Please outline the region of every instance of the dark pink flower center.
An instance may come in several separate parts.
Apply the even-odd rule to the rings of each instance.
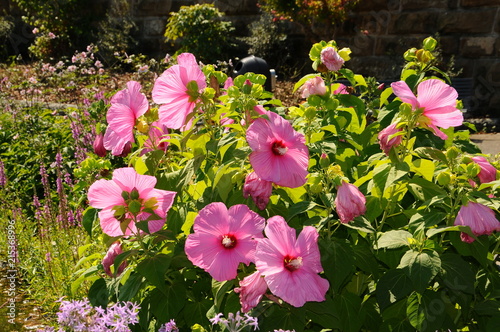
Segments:
[[[235,247],[237,243],[237,240],[235,236],[231,234],[227,234],[223,236],[221,242],[222,246],[227,249],[230,249]]]
[[[283,155],[286,153],[288,149],[282,140],[278,140],[272,143],[272,151],[274,155],[282,156]]]
[[[303,265],[302,261],[302,257],[292,257],[287,255],[284,259],[284,266],[288,271],[293,272],[297,270]]]

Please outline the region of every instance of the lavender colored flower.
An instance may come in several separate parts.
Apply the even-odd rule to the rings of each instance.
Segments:
[[[242,316],[239,311],[235,314],[231,313],[228,314],[228,319],[224,318],[222,313],[217,314],[214,318],[210,319],[210,321],[213,325],[218,324],[222,325],[230,332],[238,332],[243,330],[247,327],[253,327],[253,331],[259,329],[258,324],[258,318],[245,314]]]
[[[3,161],[0,160],[0,186],[5,186],[7,181],[6,175],[5,174],[5,170]]]
[[[178,327],[177,327],[175,322],[172,318],[170,321],[162,325],[158,331],[159,332],[175,332],[179,331]]]

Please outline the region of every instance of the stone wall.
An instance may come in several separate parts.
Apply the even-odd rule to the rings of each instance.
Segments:
[[[469,116],[481,116],[500,117],[500,0],[373,0],[361,2],[347,22],[333,36],[341,46],[350,46],[353,52],[353,59],[349,66],[361,73],[383,79],[398,79],[402,62],[402,54],[410,47],[420,47],[423,39],[428,36],[435,36],[440,42],[445,66],[454,58],[456,72],[461,69],[460,78],[473,78],[473,87],[469,105]]]
[[[336,28],[334,34],[326,36],[327,39],[336,39],[340,47],[351,47],[353,59],[346,64],[356,72],[383,80],[397,80],[403,63],[402,55],[408,48],[419,47],[424,38],[430,35],[439,38],[445,65],[454,61],[456,71],[461,71],[459,77],[473,79],[473,89],[468,108],[470,114],[500,118],[500,0],[361,0],[359,5],[342,26]],[[259,9],[255,0],[128,0],[130,7],[131,15],[138,28],[136,38],[140,41],[138,51],[153,56],[160,56],[173,51],[164,41],[163,34],[170,12],[178,11],[181,6],[212,1],[226,15],[225,19],[231,20],[236,28],[236,35],[243,36],[248,35],[248,25],[259,18]],[[307,54],[312,43],[303,38],[304,44],[296,54],[306,64],[304,68],[310,68]],[[0,0],[0,9],[12,8],[12,0]],[[299,26],[291,24],[291,32],[296,40],[301,31]],[[28,30],[18,32],[24,42],[33,37]],[[91,0],[103,5],[109,4],[111,0]]]
[[[259,18],[259,9],[257,6],[257,0],[217,0],[213,1],[193,0],[128,0],[131,8],[131,14],[138,28],[138,38],[141,42],[142,51],[148,54],[157,55],[172,51],[171,47],[165,43],[163,35],[170,12],[177,12],[181,6],[187,6],[199,3],[213,3],[219,10],[225,14],[224,19],[232,21],[235,28],[236,35],[243,36],[248,34],[247,28],[249,24]]]
[[[347,64],[350,68],[362,74],[384,80],[398,79],[403,62],[402,55],[409,47],[420,47],[422,40],[428,36],[434,36],[440,41],[445,67],[453,62],[455,72],[459,72],[458,78],[473,78],[472,94],[468,103],[469,115],[500,117],[500,0],[361,0],[359,5],[342,26],[337,28],[330,38],[336,40],[341,47],[351,47],[353,59]],[[183,5],[206,2],[213,2],[234,24],[239,35],[248,35],[248,24],[259,18],[259,10],[256,4],[258,0],[217,0],[213,1],[193,0],[129,0],[132,5],[134,17],[141,33],[140,38],[146,53],[153,51],[167,52],[168,48],[163,39],[164,28],[170,11],[176,11]],[[311,43],[304,39],[303,55],[305,63],[309,61],[307,55]],[[295,26],[293,33],[300,32],[300,27]]]

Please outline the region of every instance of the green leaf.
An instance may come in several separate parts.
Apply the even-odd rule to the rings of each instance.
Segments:
[[[151,310],[160,322],[165,322],[171,319],[175,319],[183,308],[186,302],[186,290],[183,284],[175,284],[166,287],[165,291],[160,291],[156,289],[152,291],[150,296],[152,305]]]
[[[416,291],[422,294],[427,287],[429,287],[432,280],[439,272],[441,268],[441,261],[438,254],[434,251],[426,252],[420,252],[408,250],[402,258],[398,267],[404,270],[412,281],[413,286]]]
[[[354,254],[351,245],[347,242],[342,242],[336,239],[332,239],[331,241],[324,241],[320,240],[319,243],[321,250],[321,259],[325,274],[331,284],[331,287],[336,293],[346,281],[348,278],[350,281],[350,276],[353,272],[354,258]]]
[[[170,265],[171,257],[167,255],[163,254],[158,254],[156,256],[144,259],[143,261],[138,264],[136,269],[141,275],[145,277],[148,282],[158,288],[166,294],[165,274],[168,269]]]
[[[385,233],[382,233],[377,242],[378,249],[386,248],[391,249],[399,248],[400,247],[409,245],[408,239],[414,237],[409,232],[402,230],[392,230]]]
[[[421,176],[425,179],[429,181],[432,181],[434,174],[435,166],[433,161],[425,159],[416,159],[418,160],[414,160],[412,164],[411,171],[413,171],[417,174]]]
[[[435,148],[429,147],[419,147],[414,150],[414,153],[420,157],[421,158],[425,158],[431,160],[437,161],[441,161],[442,163],[447,164],[447,158],[445,154],[440,150]]]
[[[137,273],[132,273],[125,282],[125,284],[120,288],[118,297],[119,301],[128,301],[132,300],[137,293],[138,291],[141,287],[143,283],[143,276]]]
[[[402,299],[406,296],[411,293],[412,289],[412,283],[410,279],[403,270],[399,269],[391,269],[386,272],[380,279],[376,286],[376,294],[377,300],[380,306],[381,310],[383,310],[392,304]]]
[[[98,210],[94,208],[90,207],[89,206],[84,213],[82,220],[82,224],[84,228],[89,235],[91,238],[92,236],[92,231],[94,223],[97,219],[98,215]]]
[[[471,268],[469,263],[462,259],[460,255],[455,254],[451,253],[446,253],[441,256],[441,264],[444,283],[450,288],[454,290],[464,292],[470,294],[474,294],[475,274]]]
[[[288,221],[294,217],[299,214],[304,213],[313,209],[318,206],[317,204],[311,201],[302,201],[292,205],[289,209]]]
[[[329,328],[331,329],[335,328],[340,329],[341,327],[339,317],[333,309],[333,303],[332,299],[327,297],[326,301],[320,302],[308,302],[303,306],[306,310],[306,316],[316,323],[319,324],[325,328]]]
[[[415,292],[408,297],[407,304],[407,314],[409,321],[413,327],[419,330],[424,322],[425,318],[425,314],[423,308],[421,304],[421,295]]]
[[[108,297],[109,295],[105,279],[101,278],[98,278],[92,285],[89,290],[88,295],[89,301],[92,305],[93,306],[99,306],[104,308],[107,306],[108,302]]]
[[[205,299],[198,302],[187,302],[183,310],[182,310],[184,318],[188,326],[192,326],[196,324],[206,325],[210,324],[206,315],[212,306],[212,300]]]
[[[259,321],[260,329],[263,331],[271,331],[280,329],[289,330],[295,330],[296,332],[303,331],[304,327],[306,323],[305,311],[300,308],[286,307],[282,307],[274,306],[271,311],[269,307],[268,311],[271,312],[266,317],[262,317],[262,320]]]
[[[232,289],[234,285],[234,280],[225,281],[223,282],[219,282],[213,279],[212,282],[212,291],[214,298],[214,306],[218,309],[220,309],[222,305],[223,300],[228,291]],[[219,312],[221,311],[216,311]]]
[[[423,178],[415,177],[410,180],[408,185],[410,191],[416,199],[422,201],[426,201],[431,199],[436,196],[448,195],[441,187],[440,187],[434,183]]]
[[[355,229],[362,232],[367,233],[375,233],[376,231],[373,227],[368,219],[363,216],[359,216],[355,218],[350,222],[343,225],[349,228]]]
[[[344,292],[334,297],[333,302],[334,306],[339,314],[339,317],[341,325],[341,331],[351,332],[355,332],[359,331],[364,322],[365,317],[365,313],[362,309],[362,301],[360,297],[348,292]]]

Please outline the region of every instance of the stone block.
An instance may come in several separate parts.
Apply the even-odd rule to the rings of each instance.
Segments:
[[[153,18],[148,18],[143,21],[143,30],[142,30],[144,35],[150,37],[163,36],[165,29],[165,28],[167,21],[166,19],[163,20],[157,17],[151,17]]]
[[[339,48],[346,47],[350,48],[352,52],[351,57],[359,57],[370,56],[374,55],[373,53],[376,37],[377,36],[365,35],[360,32],[356,35],[345,38],[337,38],[336,40],[338,44]]]
[[[477,33],[490,33],[493,29],[495,20],[496,12],[489,9],[482,9],[480,10],[456,11],[450,11],[441,13],[438,22],[438,31],[441,33],[466,33],[470,34]]]
[[[460,5],[463,7],[476,7],[495,6],[499,7],[499,1],[497,0],[460,0]]]
[[[402,11],[403,10],[424,10],[432,8],[448,8],[448,0],[401,0]]]
[[[257,0],[215,0],[213,2],[216,8],[228,15],[249,15],[258,14],[260,11],[259,7],[257,7]]]
[[[356,12],[372,11],[391,10],[399,10],[400,4],[400,0],[373,0],[371,1],[360,1],[353,10]]]
[[[389,34],[425,34],[429,35],[435,33],[437,30],[439,14],[438,12],[433,12],[419,11],[417,12],[409,12],[398,14],[394,14],[389,25]]]
[[[459,37],[457,36],[440,36],[438,41],[439,43],[438,47],[439,46],[443,55],[457,55],[459,50]]]
[[[409,49],[413,47],[420,48],[423,40],[427,36],[422,36],[418,37],[414,36],[410,37],[390,36],[380,36],[377,40],[374,55],[388,55],[403,58],[404,53]]]
[[[404,63],[402,57],[386,56],[369,56],[365,57],[354,57],[346,63],[346,67],[347,67],[357,73],[361,74],[365,76],[371,76],[376,78],[379,80],[384,80],[389,79],[394,80],[399,78],[401,71],[401,69]]]
[[[489,56],[494,54],[495,44],[495,37],[462,37],[460,44],[460,52],[462,56],[467,57],[472,57]]]
[[[144,17],[151,16],[163,16],[168,15],[172,7],[172,0],[144,0],[140,1],[133,1],[132,11],[136,16],[140,16]]]

